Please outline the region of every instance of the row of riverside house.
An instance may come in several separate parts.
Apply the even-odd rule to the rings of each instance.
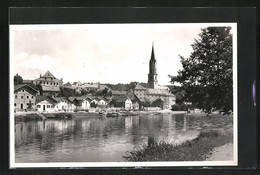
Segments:
[[[54,112],[65,111],[65,112],[82,111],[92,111],[98,108],[119,108],[129,110],[135,109],[139,109],[139,100],[133,93],[129,92],[122,93],[119,96],[117,92],[113,93],[112,97],[103,97],[87,95],[80,96],[62,97],[56,97],[60,92],[60,87],[64,87],[62,81],[53,76],[48,70],[44,75],[34,80],[26,80],[24,84],[14,86],[14,108],[15,112],[24,111]],[[41,87],[41,93],[35,88],[30,85],[31,83],[36,87]],[[103,87],[99,85],[100,88],[105,88]]]

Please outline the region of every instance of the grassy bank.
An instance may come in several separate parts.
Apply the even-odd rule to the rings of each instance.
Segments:
[[[15,122],[30,121],[36,121],[43,120],[43,117],[36,113],[28,113],[30,114],[20,115],[15,115]]]
[[[15,115],[15,122],[19,122],[32,121],[37,121],[42,120],[47,118],[52,119],[52,118],[55,119],[69,119],[73,117],[74,115],[71,113],[67,113],[63,112],[65,113],[32,113],[17,115]]]
[[[172,143],[167,143],[163,141],[156,143],[145,145],[135,150],[128,152],[123,156],[126,161],[198,161],[205,160],[212,150],[216,147],[218,147],[226,144],[232,142],[233,137],[232,127],[226,131],[219,129],[215,129],[209,130],[207,129],[202,131],[197,138],[190,141],[187,141],[179,145],[176,145]]]

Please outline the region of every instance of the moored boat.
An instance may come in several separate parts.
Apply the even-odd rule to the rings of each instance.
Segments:
[[[118,117],[119,115],[119,114],[115,112],[110,112],[112,113],[108,113],[107,112],[106,117]]]

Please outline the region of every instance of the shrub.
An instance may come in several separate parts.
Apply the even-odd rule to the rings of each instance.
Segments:
[[[173,104],[171,110],[174,111],[179,111],[179,109],[178,105],[175,104],[174,106]]]
[[[218,147],[233,141],[231,132],[224,133],[226,132],[223,130],[219,130],[215,129],[213,130],[205,130],[201,132],[197,138],[190,141],[183,142],[183,143],[178,145],[172,143],[168,143],[164,141],[151,143],[147,145],[143,145],[143,146],[132,151],[127,152],[123,157],[126,161],[198,161],[205,160],[206,158],[211,152],[215,147]]]

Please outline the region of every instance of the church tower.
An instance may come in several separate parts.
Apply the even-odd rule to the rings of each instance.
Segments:
[[[154,45],[152,45],[152,50],[151,57],[149,65],[148,83],[149,87],[150,88],[151,88],[155,89],[157,86],[157,74],[156,61],[154,51]]]

